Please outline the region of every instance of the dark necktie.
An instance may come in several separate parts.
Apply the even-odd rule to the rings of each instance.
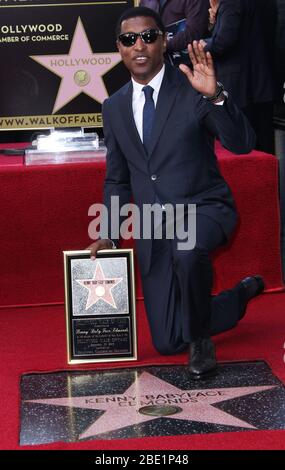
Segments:
[[[143,110],[143,144],[148,154],[150,149],[151,136],[154,118],[155,113],[155,109],[154,102],[152,97],[154,89],[150,86],[144,86],[142,89],[145,95],[145,102]]]

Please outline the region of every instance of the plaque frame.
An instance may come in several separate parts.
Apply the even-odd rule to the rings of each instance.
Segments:
[[[90,250],[63,251],[64,261],[65,309],[66,322],[67,364],[79,364],[90,363],[132,361],[137,360],[137,340],[134,263],[133,249],[113,249],[109,250],[101,250],[97,253],[95,262],[90,259]],[[96,299],[88,306],[88,299],[83,314],[80,306],[92,290],[86,289],[81,283],[90,285],[92,280],[99,284],[103,281],[95,278],[98,268],[105,278],[114,283],[116,273],[112,279],[106,270],[110,263],[123,274],[119,282],[112,287],[110,291],[122,282],[124,296],[119,296],[117,292],[116,298],[122,300],[121,311],[115,312],[112,304],[106,300]],[[75,272],[81,273],[81,278],[75,279]],[[90,273],[91,269],[93,276],[83,275],[84,271]],[[96,307],[101,309],[96,312]],[[113,349],[109,346],[113,343]],[[115,302],[114,297],[112,292],[112,298]],[[117,259],[117,263],[113,262]]]

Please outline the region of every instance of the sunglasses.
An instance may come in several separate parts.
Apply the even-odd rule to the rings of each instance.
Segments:
[[[155,42],[160,35],[161,37],[164,33],[162,31],[155,29],[149,29],[139,33],[132,33],[134,32],[119,34],[118,39],[122,44],[122,45],[126,47],[130,47],[134,45],[136,42],[138,37],[140,37],[145,44],[150,44]]]

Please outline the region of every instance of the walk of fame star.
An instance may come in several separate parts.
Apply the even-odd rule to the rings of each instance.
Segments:
[[[34,60],[60,77],[61,81],[60,85],[52,113],[56,112],[81,93],[85,93],[100,104],[109,96],[105,86],[103,78],[104,74],[111,69],[121,61],[121,57],[119,53],[93,53],[93,52],[80,17],[79,16],[70,49],[68,54],[62,55],[29,56]]]
[[[174,420],[217,424],[249,429],[258,429],[250,423],[240,419],[212,405],[236,398],[273,389],[277,385],[254,386],[221,388],[191,389],[184,390],[161,379],[149,372],[144,371],[140,374],[136,374],[136,378],[129,388],[122,394],[99,395],[57,398],[27,400],[26,403],[33,403],[58,406],[62,407],[90,409],[105,411],[102,415],[79,435],[79,439],[89,438],[127,427],[154,420],[161,419],[161,416],[152,416],[145,414],[147,407],[153,408],[158,404],[163,410],[163,405],[177,403],[178,412],[171,416],[170,411],[176,406],[167,406],[166,418]]]
[[[89,292],[85,308],[86,310],[97,303],[100,299],[113,307],[117,308],[112,292],[112,289],[124,279],[122,277],[118,278],[106,278],[103,271],[102,266],[98,260],[93,278],[76,280],[80,285],[88,289]]]

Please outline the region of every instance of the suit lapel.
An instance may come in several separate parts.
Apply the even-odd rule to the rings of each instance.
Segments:
[[[158,98],[156,109],[151,141],[149,156],[150,157],[154,149],[162,131],[173,106],[179,87],[179,82],[176,75],[178,72],[171,67],[166,64],[165,74],[162,82]]]
[[[143,153],[146,158],[147,156],[145,150],[137,129],[134,118],[133,114],[132,103],[132,97],[133,89],[132,82],[129,82],[128,86],[124,91],[122,95],[121,104],[121,111],[122,113],[120,117],[124,126],[127,130],[128,134],[140,153]]]

